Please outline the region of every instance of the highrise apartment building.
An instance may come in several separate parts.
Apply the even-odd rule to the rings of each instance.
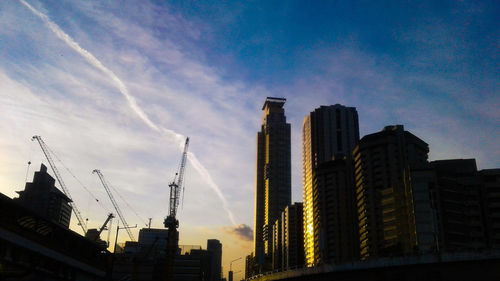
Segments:
[[[303,137],[303,148],[302,152],[303,158],[303,178],[304,222],[304,245],[306,266],[312,266],[318,264],[320,260],[321,253],[332,250],[324,247],[324,237],[322,233],[332,231],[325,226],[318,224],[319,220],[315,222],[314,218],[320,215],[324,217],[325,214],[320,214],[325,208],[323,207],[324,199],[320,202],[316,199],[323,199],[315,195],[317,191],[326,188],[323,181],[315,181],[316,171],[321,164],[339,158],[345,158],[349,166],[351,162],[351,154],[359,139],[359,130],[358,115],[355,107],[347,107],[338,104],[329,106],[322,106],[316,109],[304,118],[302,131]],[[351,228],[355,227],[355,222],[346,226],[342,226],[342,231],[355,232]],[[339,200],[351,200],[348,204],[353,204],[354,200],[345,198]],[[356,212],[352,205],[349,208],[350,212]],[[347,183],[342,183],[341,186],[345,187]],[[338,187],[330,187],[334,189]]]
[[[359,225],[360,253],[361,260],[365,260],[384,256],[412,254],[416,252],[418,243],[414,209],[414,204],[410,176],[411,168],[426,167],[429,149],[428,144],[404,129],[402,125],[386,126],[381,132],[368,135],[362,138],[353,153]]]
[[[291,198],[291,154],[290,131],[290,124],[286,122],[286,118],[283,107],[287,99],[281,98],[268,97],[265,102],[262,108],[264,112],[261,129],[257,135],[256,189],[255,196],[254,252],[258,264],[264,264],[264,256],[271,258],[273,241],[272,240],[272,227],[274,223],[279,217],[282,211],[290,204]]]
[[[439,160],[430,162],[430,166],[433,168],[436,178],[436,183],[433,189],[433,198],[436,209],[438,220],[439,238],[438,245],[440,252],[475,252],[483,250],[488,247],[486,220],[487,216],[482,207],[484,203],[490,206],[494,206],[491,201],[481,199],[481,187],[482,181],[478,173],[475,159],[451,159],[449,160]],[[490,197],[486,193],[486,197]]]
[[[286,270],[297,267],[300,267],[304,265],[304,254],[303,231],[303,203],[295,203],[286,207],[285,211],[283,211],[281,221],[283,237],[282,238],[282,269]]]
[[[341,158],[321,163],[316,168],[313,176],[312,203],[314,216],[313,217],[314,256],[315,264],[339,264],[358,260],[359,254],[359,246],[357,222],[357,210],[355,207],[355,191],[353,181],[353,171],[351,162]]]
[[[273,270],[287,270],[296,267],[300,267],[304,265],[303,227],[303,203],[294,203],[294,204],[287,206],[280,216],[275,222],[273,226],[273,254],[272,258]]]

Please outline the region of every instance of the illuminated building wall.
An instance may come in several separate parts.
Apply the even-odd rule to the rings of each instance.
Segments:
[[[313,179],[315,170],[321,163],[329,161],[333,159],[335,155],[346,155],[350,160],[350,156],[359,139],[359,132],[358,115],[355,107],[347,107],[338,104],[329,106],[322,106],[316,109],[304,118],[302,133],[303,147],[302,153],[303,157],[303,176],[304,232],[304,246],[306,266],[312,266],[318,264],[318,249],[315,251],[319,244],[318,237],[314,235],[316,225],[314,223],[314,216],[319,210],[314,210],[313,183]]]

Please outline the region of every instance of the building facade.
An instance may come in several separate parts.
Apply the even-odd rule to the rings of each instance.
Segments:
[[[362,138],[353,152],[359,225],[360,255],[361,260],[374,259],[385,256],[414,254],[417,250],[417,233],[413,203],[413,197],[410,178],[411,168],[426,166],[429,149],[428,144],[404,129],[402,125],[386,126],[381,132],[368,135]]]
[[[350,160],[350,156],[359,139],[359,126],[357,110],[353,107],[347,107],[338,104],[329,106],[321,106],[306,116],[303,122],[302,135],[303,147],[302,151],[303,165],[304,235],[304,245],[306,266],[312,266],[318,264],[317,255],[315,257],[315,244],[319,245],[317,239],[314,235],[315,231],[314,216],[315,216],[313,190],[313,185],[315,169],[322,163],[332,160],[335,156],[344,155]]]
[[[294,203],[294,204],[287,206],[285,210],[282,214],[282,227],[283,231],[282,244],[282,270],[288,270],[292,268],[302,267],[304,264],[303,222],[303,203]]]
[[[26,183],[24,191],[18,191],[19,197],[14,199],[19,204],[33,211],[47,219],[52,221],[66,228],[69,228],[71,216],[72,208],[70,204],[71,201],[65,194],[55,187],[55,179],[47,173],[47,167],[43,164],[41,164],[40,171],[36,172],[31,183]]]
[[[489,247],[495,249],[500,249],[500,169],[485,169],[480,171],[479,171],[482,187],[482,193],[483,211],[485,219],[488,242]]]
[[[275,222],[273,226],[273,254],[272,258],[273,270],[284,271],[292,268],[303,267],[304,263],[303,223],[303,203],[297,203],[287,206],[280,216]]]
[[[437,213],[439,233],[439,239],[438,244],[440,252],[445,252],[449,253],[458,252],[475,252],[483,250],[488,247],[486,232],[486,226],[485,214],[483,214],[481,192],[481,179],[478,173],[475,159],[452,159],[448,160],[440,160],[429,162],[435,172],[436,178],[436,184],[434,190],[434,203],[436,207]]]
[[[337,264],[355,261],[358,260],[359,244],[357,222],[357,214],[354,202],[354,195],[353,172],[350,161],[343,159],[336,159],[319,164],[316,168],[313,177],[312,193],[313,211],[314,215],[313,220],[314,228],[313,232],[314,242],[314,257],[315,263]]]
[[[286,100],[282,98],[276,98],[268,97],[265,102],[262,108],[264,112],[261,128],[257,135],[256,187],[255,198],[254,248],[254,251],[257,262],[261,265],[263,265],[267,256],[269,262],[272,254],[272,226],[286,206],[290,204],[291,198],[291,156],[290,133],[290,124],[286,122],[286,118],[283,106]]]
[[[209,278],[206,280],[215,281],[220,281],[222,276],[222,245],[219,240],[215,239],[210,239],[208,240],[207,241],[207,250],[209,253],[211,258],[210,259],[210,263]]]

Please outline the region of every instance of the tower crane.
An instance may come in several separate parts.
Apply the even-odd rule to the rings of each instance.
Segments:
[[[56,178],[64,193],[70,200],[69,204],[70,204],[74,213],[78,221],[78,225],[82,228],[84,236],[87,232],[87,228],[83,218],[71,196],[54,162],[50,151],[48,147],[40,136],[33,136],[32,141],[37,140],[43,152],[53,171]]]
[[[134,237],[125,219],[112,194],[107,182],[104,177],[100,170],[94,168],[93,173],[96,173],[99,177],[103,186],[105,189],[121,221],[124,226],[131,241],[135,241]]]
[[[164,219],[164,225],[168,230],[167,243],[166,247],[167,257],[166,261],[165,274],[165,280],[173,280],[173,272],[175,256],[177,254],[178,248],[179,234],[177,230],[179,223],[176,217],[177,209],[179,203],[180,197],[180,193],[183,187],[182,185],[184,176],[184,172],[187,158],[187,153],[189,142],[189,138],[186,139],[183,152],[178,172],[175,174],[174,179],[169,185],[170,189],[170,193],[169,210],[168,216]]]
[[[179,204],[180,198],[180,193],[183,187],[182,185],[184,176],[184,172],[187,158],[187,153],[189,142],[189,138],[186,139],[182,156],[181,161],[178,172],[176,173],[173,181],[169,185],[170,191],[169,213],[164,222],[165,227],[170,229],[173,228],[178,228],[179,224],[178,220],[176,218],[177,209]]]

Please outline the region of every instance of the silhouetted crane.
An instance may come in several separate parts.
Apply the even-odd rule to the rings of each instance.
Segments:
[[[173,280],[173,276],[174,260],[178,250],[178,246],[179,234],[177,230],[179,223],[176,217],[177,209],[179,203],[180,197],[180,193],[183,188],[182,183],[183,183],[184,173],[187,157],[187,153],[189,142],[189,138],[186,138],[184,149],[182,156],[181,161],[178,172],[175,174],[174,179],[169,185],[170,189],[169,213],[164,221],[164,225],[168,230],[167,243],[166,248],[167,253],[166,262],[167,262],[166,267],[165,280]]]
[[[83,218],[71,196],[56,166],[52,158],[52,153],[48,147],[42,139],[41,136],[33,136],[31,141],[37,140],[47,160],[53,171],[56,178],[64,193],[70,200],[69,204],[70,204],[74,213],[78,221],[78,225],[82,228],[84,236],[87,232],[86,225]]]
[[[96,169],[92,171],[94,172],[92,173],[96,173],[99,177],[103,186],[105,189],[115,209],[118,214],[121,221],[124,226],[131,241],[135,241],[134,237],[118,205],[115,200],[107,183],[107,182],[104,177],[100,170]]]
[[[169,184],[170,190],[169,214],[168,215],[164,222],[165,227],[169,228],[177,228],[179,224],[178,220],[176,218],[177,209],[179,204],[180,198],[180,193],[183,188],[182,184],[183,184],[184,173],[187,157],[187,153],[189,142],[189,138],[186,138],[186,140],[178,172],[176,173],[173,181]]]

